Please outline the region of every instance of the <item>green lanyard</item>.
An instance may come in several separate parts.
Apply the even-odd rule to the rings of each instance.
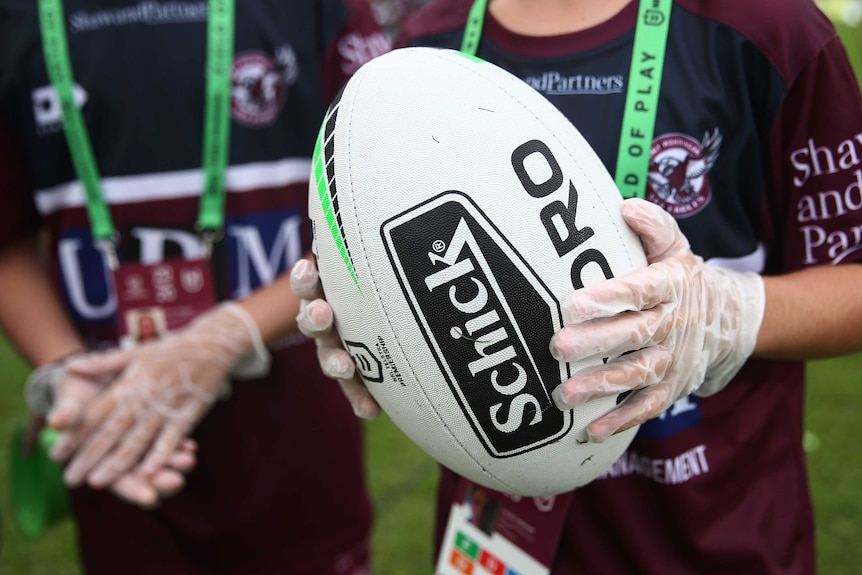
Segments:
[[[645,178],[649,168],[650,150],[654,134],[660,87],[665,56],[672,4],[672,0],[640,0],[627,93],[620,137],[616,170],[616,183],[623,197],[644,197],[646,186]],[[475,0],[469,14],[461,47],[462,52],[475,56],[481,36],[488,0]]]
[[[209,256],[213,243],[221,232],[224,220],[225,174],[228,159],[230,132],[231,72],[233,53],[234,19],[234,0],[208,0],[207,56],[205,114],[203,149],[204,187],[200,203],[197,227],[203,238],[205,256]],[[117,237],[110,211],[105,200],[100,175],[83,115],[74,102],[72,73],[62,0],[39,0],[40,27],[48,77],[60,100],[64,131],[75,171],[84,189],[88,215],[96,244],[108,252],[110,267],[117,267],[114,247]]]

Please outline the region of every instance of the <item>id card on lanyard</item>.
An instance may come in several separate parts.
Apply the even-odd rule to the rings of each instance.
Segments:
[[[456,490],[456,498],[451,508],[436,568],[435,575],[549,575],[572,498],[571,492],[550,498],[522,498],[510,496],[478,486],[462,478]],[[624,198],[644,197],[656,116],[672,6],[672,0],[640,0],[616,166],[615,182]],[[477,56],[488,0],[476,0],[470,11],[460,51],[472,56]]]
[[[75,103],[73,93],[74,83],[62,0],[39,0],[39,20],[47,72],[61,104],[63,128],[76,175],[83,189],[94,243],[104,255],[112,274],[117,300],[118,331],[121,345],[154,338],[167,331],[180,328],[202,312],[216,304],[215,288],[209,260],[214,243],[220,239],[224,225],[225,173],[228,160],[230,133],[231,74],[234,39],[234,0],[209,0],[208,9],[205,123],[202,154],[204,181],[196,227],[202,239],[203,256],[200,260],[167,261],[151,265],[119,262],[116,249],[119,239],[101,184],[101,178],[83,115]]]
[[[457,487],[455,500],[451,508],[435,571],[436,575],[540,575],[549,573],[572,497],[571,493],[545,497],[522,497],[509,495],[477,485],[462,478]]]

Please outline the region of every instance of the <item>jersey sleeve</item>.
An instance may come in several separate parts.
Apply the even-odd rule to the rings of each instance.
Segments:
[[[388,38],[377,21],[370,6],[366,0],[347,0],[336,2],[324,0],[323,18],[327,28],[332,29],[324,32],[325,51],[323,57],[323,88],[327,106],[344,84],[361,65],[375,57],[389,51],[390,45]],[[336,14],[344,15],[337,18]]]
[[[0,211],[0,249],[34,234],[41,225],[41,219],[36,209],[31,182],[23,154],[10,125],[2,110],[0,110],[0,200],[2,207]]]
[[[781,266],[785,272],[810,266],[862,261],[862,100],[856,78],[837,35],[827,42],[791,82],[771,134],[773,145],[773,173],[777,174],[776,193],[769,199],[774,229],[773,235],[781,249]]]

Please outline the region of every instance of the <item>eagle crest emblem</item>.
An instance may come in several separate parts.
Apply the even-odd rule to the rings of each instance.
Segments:
[[[721,132],[717,128],[711,132],[707,132],[700,141],[683,134],[666,134],[656,139],[653,143],[648,177],[647,199],[659,205],[676,217],[688,217],[702,210],[711,199],[711,189],[707,175],[718,159],[722,138]]]

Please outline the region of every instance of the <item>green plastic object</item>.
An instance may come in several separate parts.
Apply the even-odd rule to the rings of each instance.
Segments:
[[[67,491],[63,481],[63,468],[48,457],[48,452],[60,433],[48,428],[43,429],[40,433],[37,448],[31,455],[24,455],[22,447],[22,438],[25,430],[21,427],[13,435],[11,448],[10,477],[9,487],[11,507],[13,519],[23,534],[31,540],[37,540],[52,525],[67,517],[70,511]]]

